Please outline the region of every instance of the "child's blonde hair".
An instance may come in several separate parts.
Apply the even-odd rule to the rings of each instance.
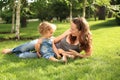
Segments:
[[[38,29],[39,29],[39,33],[43,35],[44,34],[51,30],[55,31],[56,30],[56,26],[55,25],[45,21],[45,22],[40,23]]]

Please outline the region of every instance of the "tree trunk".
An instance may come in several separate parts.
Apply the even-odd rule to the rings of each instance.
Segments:
[[[90,6],[86,7],[86,12],[85,10],[86,15],[85,18],[90,18],[91,17],[90,10]]]
[[[12,26],[11,33],[15,32],[15,8],[16,4],[15,6],[15,1],[13,2],[13,6],[12,19]]]
[[[111,11],[109,11],[108,16],[108,18],[111,18],[113,14]]]
[[[86,5],[87,0],[84,0],[83,3],[83,15],[81,16],[85,17]]]
[[[70,2],[70,22],[72,19],[72,2]]]
[[[21,2],[22,1],[18,0],[17,4],[16,15],[16,35],[15,35],[17,39],[20,39],[20,31],[19,33],[20,29],[19,31],[20,27],[20,8]]]
[[[22,16],[21,19],[20,24],[21,22],[21,28],[27,27],[27,20],[25,16]]]
[[[99,10],[99,14],[98,19],[101,20],[105,20],[106,16],[106,7],[104,6],[100,6]]]

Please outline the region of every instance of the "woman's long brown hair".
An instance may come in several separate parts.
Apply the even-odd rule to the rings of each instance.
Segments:
[[[85,18],[81,17],[82,18],[74,18],[72,21],[77,27],[78,30],[82,32],[80,34],[79,37],[80,48],[86,51],[90,49],[92,44],[92,35],[90,31],[89,25]],[[74,39],[74,37],[70,35],[70,39],[71,43],[74,43],[76,39],[75,37]]]

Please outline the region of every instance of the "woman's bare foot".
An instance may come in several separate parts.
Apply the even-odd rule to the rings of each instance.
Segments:
[[[7,54],[12,52],[12,50],[10,49],[3,49],[2,52],[3,54]]]

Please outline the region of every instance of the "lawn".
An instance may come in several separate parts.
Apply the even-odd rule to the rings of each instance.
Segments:
[[[0,80],[120,80],[120,26],[119,26],[115,23],[114,19],[108,19],[104,21],[95,21],[91,20],[89,21],[91,32],[92,30],[93,38],[93,53],[91,57],[90,58],[78,59],[75,60],[69,59],[67,64],[58,63],[50,61],[47,60],[42,58],[38,59],[39,58],[27,59],[21,59],[17,57],[13,54],[6,55],[2,54],[0,54]],[[21,31],[20,29],[22,40],[16,41],[18,40],[10,40],[8,39],[14,37],[14,34],[9,33],[11,28],[11,24],[0,24],[0,51],[4,48],[12,48],[18,45],[31,40],[39,37],[39,34],[37,30],[37,26],[39,25],[39,22],[30,22],[32,23],[28,23],[28,27],[26,28],[21,28]],[[58,27],[54,35],[54,36],[58,36],[59,35],[69,28],[69,23],[55,23],[57,26]]]

